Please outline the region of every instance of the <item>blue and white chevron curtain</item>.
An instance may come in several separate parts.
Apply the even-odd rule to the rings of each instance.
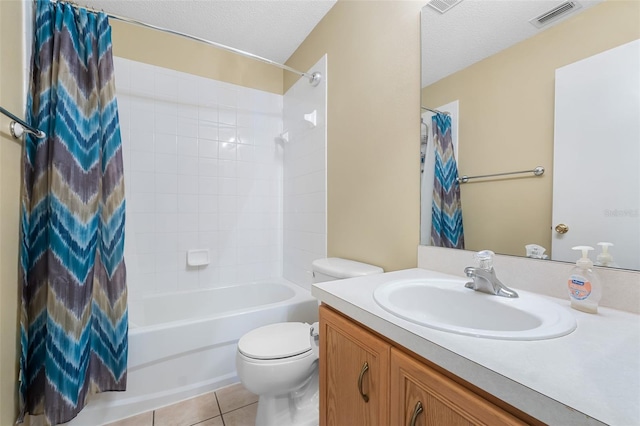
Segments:
[[[46,424],[61,424],[74,418],[86,404],[92,393],[126,390],[128,339],[126,270],[123,256],[125,213],[123,165],[111,45],[111,30],[106,14],[95,14],[68,4],[38,0],[36,4],[34,45],[27,113],[28,123],[48,133],[45,139],[25,138],[24,176],[22,200],[20,261],[22,290],[20,376],[20,422],[26,414],[44,415]]]
[[[458,174],[451,134],[451,115],[438,113],[432,117],[432,130],[435,148],[435,171],[432,208],[432,225],[430,242],[432,246],[464,249],[464,236],[461,203],[459,183],[457,182]]]

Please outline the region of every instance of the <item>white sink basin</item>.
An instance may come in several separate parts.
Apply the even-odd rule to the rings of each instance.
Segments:
[[[484,293],[465,288],[463,280],[441,279],[398,280],[376,288],[373,295],[375,300],[383,309],[396,316],[420,325],[444,331],[478,337],[509,340],[535,340],[555,338],[571,333],[577,326],[574,316],[564,307],[534,294],[518,290],[519,298],[508,298]]]

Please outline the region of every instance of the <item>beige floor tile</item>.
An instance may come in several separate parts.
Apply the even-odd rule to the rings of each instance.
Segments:
[[[254,403],[245,407],[223,414],[224,426],[251,426],[255,425],[258,403]]]
[[[223,414],[228,412],[257,402],[258,400],[258,396],[246,390],[241,383],[238,383],[218,390],[217,389],[216,393],[221,410]]]
[[[155,410],[155,426],[189,426],[212,418],[220,415],[220,413],[214,392],[211,392],[206,394],[169,406]]]
[[[212,419],[210,419],[200,423],[198,423],[193,426],[224,426],[224,424],[221,416],[219,416]]]
[[[109,424],[106,426],[153,426],[153,410],[148,412],[144,413],[134,416],[118,421]]]

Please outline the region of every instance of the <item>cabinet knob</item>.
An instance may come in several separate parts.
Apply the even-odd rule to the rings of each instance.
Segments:
[[[419,401],[418,401],[414,409],[414,411],[410,422],[410,426],[415,426],[418,415],[423,412],[423,407],[421,402]]]
[[[362,385],[364,374],[368,371],[369,367],[367,362],[364,362],[358,379],[358,389],[361,396],[365,402],[366,404],[369,400],[369,396],[363,392]]]

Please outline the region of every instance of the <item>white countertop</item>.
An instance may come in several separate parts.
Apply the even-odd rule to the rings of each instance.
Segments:
[[[532,341],[510,341],[471,337],[437,330],[415,324],[385,311],[373,300],[373,293],[376,288],[390,281],[420,278],[463,278],[417,268],[376,275],[314,284],[311,293],[321,301],[384,336],[547,424],[568,425],[590,425],[605,424],[627,426],[640,425],[640,315],[600,307],[597,315],[589,314],[571,309],[568,300],[541,296],[562,306],[574,315],[578,325],[576,330],[567,336],[552,339]]]

